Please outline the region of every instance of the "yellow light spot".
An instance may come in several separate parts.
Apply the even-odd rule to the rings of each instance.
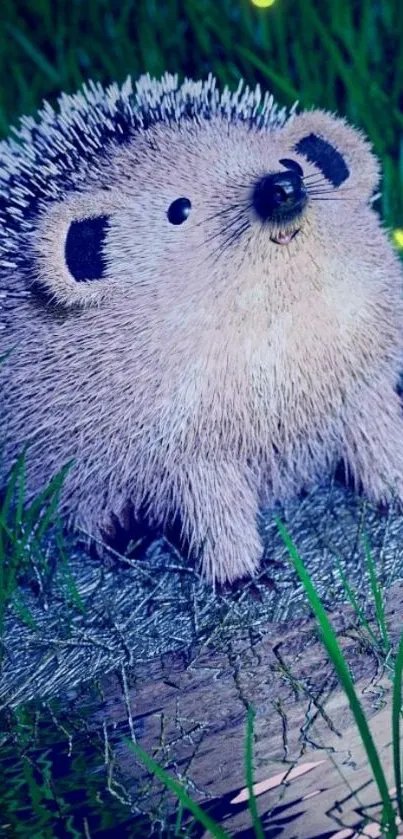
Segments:
[[[271,6],[274,4],[275,0],[251,0],[252,4],[259,8],[266,8]]]
[[[403,230],[402,228],[398,228],[394,230],[393,229],[392,235],[394,243],[399,249],[403,249]]]

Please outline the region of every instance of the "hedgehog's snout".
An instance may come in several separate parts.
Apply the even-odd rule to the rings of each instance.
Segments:
[[[252,205],[256,213],[263,222],[275,222],[280,225],[290,222],[297,218],[305,207],[308,199],[307,192],[300,174],[296,171],[288,170],[264,176],[254,185],[252,197]]]

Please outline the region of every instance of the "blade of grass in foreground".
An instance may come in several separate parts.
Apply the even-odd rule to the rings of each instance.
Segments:
[[[354,593],[343,571],[339,560],[335,559],[336,565],[341,579],[343,588],[362,626],[364,626],[377,649],[379,648],[379,641],[372,629],[363,611],[359,605]]]
[[[400,745],[400,722],[402,702],[402,683],[403,661],[403,632],[401,633],[395,665],[394,675],[392,707],[392,734],[393,756],[396,792],[399,815],[403,821],[403,808],[402,785],[401,768]]]
[[[361,705],[355,691],[350,673],[340,648],[334,631],[296,548],[282,521],[275,515],[276,523],[285,544],[288,550],[293,564],[304,586],[311,607],[314,613],[320,628],[322,640],[339,678],[347,697],[363,742],[364,748],[376,782],[382,802],[382,827],[385,832],[386,839],[394,839],[398,835],[394,811],[386,780],[376,747]]]
[[[184,807],[189,810],[198,821],[217,839],[230,839],[229,834],[221,828],[221,826],[208,816],[205,812],[186,792],[180,783],[173,778],[139,746],[127,738],[124,738],[127,744],[139,759],[143,762],[147,769],[155,775],[169,789],[175,794]]]
[[[256,839],[264,839],[264,832],[257,808],[256,799],[253,788],[253,726],[255,713],[252,707],[249,707],[247,717],[247,731],[245,755],[245,759],[247,786],[249,795],[248,802],[252,822]]]
[[[364,531],[362,538],[366,558],[366,562],[370,578],[371,591],[374,599],[376,616],[384,648],[386,653],[389,651],[390,646],[387,631],[382,595],[380,589],[376,576],[374,561],[371,552],[368,537]]]

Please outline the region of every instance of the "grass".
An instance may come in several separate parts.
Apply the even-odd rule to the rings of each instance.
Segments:
[[[384,173],[381,210],[388,226],[403,229],[403,144],[401,140],[403,120],[403,6],[395,0],[333,0],[277,0],[267,9],[256,8],[249,0],[163,0],[70,0],[2,0],[0,14],[0,134],[5,135],[20,114],[34,112],[44,97],[53,102],[61,91],[73,92],[89,77],[107,82],[124,79],[129,72],[135,77],[146,71],[158,76],[166,70],[195,77],[205,77],[211,70],[221,83],[235,86],[241,76],[251,85],[260,84],[271,89],[278,100],[287,105],[298,99],[302,107],[317,106],[339,112],[364,129],[382,160]]]
[[[249,706],[247,717],[247,729],[245,755],[245,769],[248,792],[248,802],[252,824],[256,839],[264,839],[264,830],[259,815],[253,788],[253,743],[254,721],[255,712],[253,708]]]
[[[104,750],[102,737],[88,732],[88,723],[80,707],[77,713],[54,699],[51,703],[32,703],[7,713],[7,721],[2,721],[0,775],[0,836],[6,839],[55,839],[61,837],[68,839],[90,839],[99,835],[117,835],[122,838],[150,836],[150,820],[144,816],[136,817],[108,783],[104,763]],[[99,695],[90,701],[99,702]]]
[[[366,752],[375,782],[378,788],[382,803],[382,818],[381,822],[387,839],[394,839],[397,835],[396,819],[385,776],[376,747],[361,705],[357,696],[349,670],[339,645],[334,631],[295,546],[292,540],[280,519],[276,517],[277,525],[288,550],[293,565],[304,586],[307,597],[320,629],[321,639],[337,674],[341,685],[347,697]],[[400,718],[400,707],[393,706],[393,718],[396,713]],[[401,787],[401,779],[400,775],[396,779],[396,787]]]
[[[381,589],[376,577],[376,573],[375,564],[371,552],[368,536],[365,532],[362,539],[365,553],[367,567],[370,579],[370,586],[375,606],[375,614],[381,637],[382,645],[385,653],[389,653],[390,645],[387,630],[385,617],[384,606]]]
[[[64,572],[64,583],[70,599],[79,610],[83,611],[83,604],[69,569],[58,510],[61,489],[66,476],[73,462],[67,463],[42,491],[28,504],[25,495],[27,445],[14,464],[2,491],[0,506],[0,643],[4,630],[4,623],[7,609],[11,604],[22,620],[35,629],[35,622],[22,597],[19,585],[21,577],[32,573],[38,582],[48,578],[51,573],[52,568],[45,553],[44,542],[52,528],[58,551],[58,558]],[[1,365],[12,352],[12,348],[0,358]],[[2,655],[0,645],[0,665]]]
[[[70,571],[64,547],[58,509],[61,488],[71,464],[67,464],[30,503],[26,503],[25,492],[25,473],[26,451],[23,451],[12,468],[4,492],[0,510],[0,641],[2,636],[7,608],[11,604],[21,618],[34,629],[35,622],[23,599],[19,585],[21,577],[33,575],[42,590],[46,580],[52,572],[52,565],[49,561],[45,546],[45,537],[53,530],[60,562],[64,571],[64,584],[72,602],[82,611],[83,605]]]
[[[143,763],[147,769],[171,791],[175,794],[182,807],[190,811],[197,821],[217,839],[230,839],[229,834],[202,809],[188,794],[181,783],[176,780],[165,770],[146,752],[136,743],[126,738],[125,743]]]
[[[347,600],[352,606],[357,617],[360,627],[366,631],[374,648],[380,655],[387,656],[390,649],[390,644],[386,624],[381,585],[377,579],[375,563],[371,550],[368,534],[364,531],[362,535],[362,540],[366,561],[370,584],[370,588],[375,608],[375,617],[379,635],[378,638],[370,625],[364,611],[359,604],[357,595],[352,589],[342,569],[339,557],[335,556],[335,563]]]
[[[394,661],[391,724],[394,774],[395,778],[397,811],[390,795],[383,767],[363,709],[356,692],[348,666],[338,643],[336,634],[328,618],[300,556],[289,534],[281,520],[276,515],[276,523],[289,553],[290,559],[305,589],[306,595],[318,625],[322,642],[338,676],[340,684],[348,699],[381,800],[381,828],[384,839],[395,839],[398,835],[397,815],[403,820],[403,784],[401,760],[401,739],[400,730],[402,707],[403,638],[402,632]],[[139,746],[127,739],[127,744],[150,771],[170,790],[177,796],[182,808],[186,808],[215,838],[222,839],[229,836],[218,823],[212,821],[202,808],[193,801],[179,782],[175,780]],[[254,710],[249,708],[247,718],[245,761],[245,774],[249,796],[248,800],[253,831],[256,839],[264,839],[264,831],[259,815],[253,788],[253,732]],[[374,561],[370,552],[368,536],[363,539],[369,570],[377,620],[380,628],[385,654],[391,650],[386,632],[383,603],[379,586],[376,579]],[[347,584],[351,602],[357,607],[357,601]],[[362,613],[358,606],[356,610],[361,619]],[[378,639],[373,635],[374,640],[378,646]]]

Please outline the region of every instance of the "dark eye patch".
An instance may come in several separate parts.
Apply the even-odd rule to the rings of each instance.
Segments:
[[[335,186],[338,186],[348,178],[349,174],[349,170],[343,157],[330,143],[313,133],[311,133],[300,140],[294,147],[295,150],[320,169],[325,177]]]
[[[103,252],[103,247],[108,227],[109,218],[105,215],[71,222],[67,235],[65,245],[65,259],[69,271],[77,282],[82,282],[101,279],[105,276],[106,262]]]

